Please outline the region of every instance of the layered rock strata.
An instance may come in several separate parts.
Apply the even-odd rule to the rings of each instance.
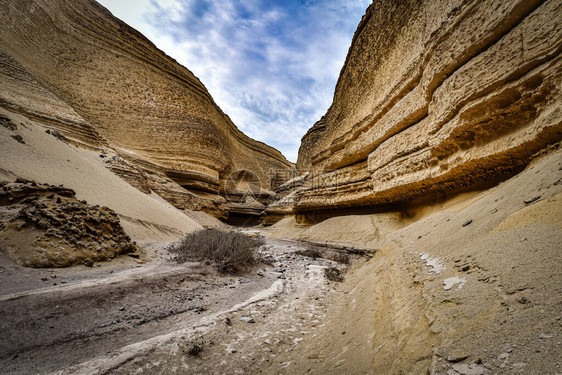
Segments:
[[[556,0],[476,1],[471,0],[435,1],[401,1],[381,0],[371,4],[359,25],[337,84],[333,103],[324,117],[309,130],[302,140],[297,168],[314,171],[293,202],[279,202],[270,209],[271,215],[385,205],[450,194],[497,182],[521,170],[535,153],[562,139],[562,108],[561,97],[562,3]]]
[[[113,16],[94,0],[1,0],[0,5],[0,41],[3,82],[11,82],[2,95],[0,105],[33,116],[48,114],[64,120],[55,122],[57,127],[64,128],[68,136],[95,146],[106,143],[122,158],[144,172],[155,188],[147,187],[173,202],[177,201],[178,193],[185,189],[184,198],[195,203],[178,203],[179,207],[195,208],[199,206],[218,216],[225,216],[224,201],[219,194],[230,174],[240,170],[249,171],[258,177],[262,189],[270,187],[270,171],[294,168],[276,149],[246,137],[216,105],[204,86],[192,73],[159,50],[141,34]],[[118,173],[124,169],[114,168]],[[158,178],[150,180],[152,174]]]

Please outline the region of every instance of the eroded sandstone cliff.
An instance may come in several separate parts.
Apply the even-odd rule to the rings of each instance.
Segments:
[[[521,170],[536,152],[562,139],[562,109],[561,96],[562,2],[554,0],[479,1],[467,0],[435,1],[402,1],[380,0],[369,7],[356,32],[336,88],[333,103],[324,117],[309,130],[302,140],[297,168],[314,171],[292,199],[278,202],[269,209],[270,216],[277,218],[290,213],[309,213],[327,210],[379,206],[450,194],[484,185],[490,185]]]
[[[93,0],[1,0],[0,9],[1,78],[3,85],[0,104],[6,108],[34,119],[40,118],[67,137],[94,148],[107,144],[118,155],[108,166],[142,191],[154,191],[180,208],[204,210],[218,216],[225,217],[225,182],[231,173],[239,170],[250,171],[260,196],[269,197],[271,170],[292,169],[292,165],[277,150],[245,136],[217,106],[202,83],[188,70],[166,55],[139,33],[115,17]],[[235,189],[230,196],[236,197],[244,193]]]

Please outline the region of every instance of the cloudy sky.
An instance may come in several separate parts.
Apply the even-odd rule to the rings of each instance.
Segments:
[[[336,82],[354,32],[371,0],[97,0],[116,16],[141,32],[157,46],[190,70],[204,83],[216,102],[241,130],[251,137],[277,148],[290,160],[296,162],[301,137],[326,111],[331,103]]]

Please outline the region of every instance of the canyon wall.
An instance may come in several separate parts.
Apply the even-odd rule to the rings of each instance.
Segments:
[[[393,205],[420,199],[440,197],[496,183],[522,170],[534,154],[562,139],[561,59],[562,39],[562,2],[555,0],[490,0],[406,1],[380,0],[370,5],[358,27],[336,87],[333,103],[324,117],[314,125],[302,139],[297,168],[309,172],[309,180],[288,198],[269,207],[269,217],[297,214]]]
[[[40,119],[48,126],[53,127],[68,140],[96,150],[109,146],[111,150],[108,167],[145,193],[154,191],[179,208],[204,210],[218,217],[226,217],[225,195],[243,204],[244,188],[249,186],[259,198],[267,199],[270,195],[271,170],[283,170],[294,168],[278,151],[243,134],[215,103],[203,84],[188,70],[159,50],[141,34],[113,16],[94,0],[1,0],[0,5],[0,23],[1,77],[3,86],[0,104],[7,109],[34,119]],[[234,180],[227,182],[230,175],[239,170],[248,171],[250,178],[244,173],[235,174]]]

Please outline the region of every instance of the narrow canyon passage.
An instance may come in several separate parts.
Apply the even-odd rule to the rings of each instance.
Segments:
[[[421,375],[561,375],[562,363],[562,0],[359,0],[355,1],[53,0],[0,0],[0,374],[124,374]]]

